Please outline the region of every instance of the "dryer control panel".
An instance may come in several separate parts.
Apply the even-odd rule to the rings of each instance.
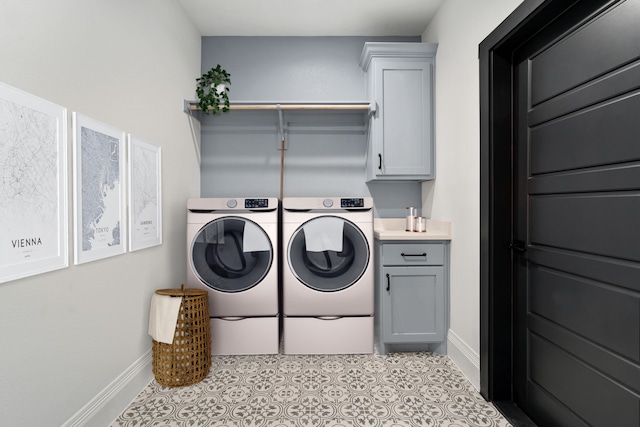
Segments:
[[[341,208],[363,208],[365,207],[364,200],[363,198],[341,198],[340,200],[341,204]]]
[[[269,200],[266,198],[253,198],[249,199],[245,199],[245,207],[246,209],[267,208],[269,207]]]

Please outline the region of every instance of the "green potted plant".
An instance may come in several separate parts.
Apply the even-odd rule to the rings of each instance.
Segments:
[[[198,97],[198,107],[206,114],[217,114],[229,111],[230,104],[228,95],[229,87],[226,85],[231,83],[230,78],[230,74],[219,65],[213,68],[196,80],[197,82],[196,93]]]

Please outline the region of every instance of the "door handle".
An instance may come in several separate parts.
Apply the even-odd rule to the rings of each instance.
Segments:
[[[386,291],[389,292],[390,290],[390,275],[388,274],[386,274],[387,284]]]
[[[379,152],[378,156],[379,158],[379,164],[378,169],[381,170],[382,168],[382,156]]]
[[[521,253],[527,252],[526,251],[526,246],[524,242],[520,240],[517,240],[509,244],[509,248],[514,251]]]

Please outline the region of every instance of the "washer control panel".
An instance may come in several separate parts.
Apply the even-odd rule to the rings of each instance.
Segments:
[[[245,206],[243,206],[247,209],[266,208],[270,207],[269,206],[269,202],[267,198],[252,198],[250,199],[245,199]]]
[[[363,208],[365,207],[364,200],[363,198],[340,198],[341,208]]]

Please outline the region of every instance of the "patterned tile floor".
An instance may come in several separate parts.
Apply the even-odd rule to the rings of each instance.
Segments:
[[[387,355],[298,355],[213,356],[211,373],[202,381],[192,386],[176,388],[163,387],[153,380],[114,422],[111,427],[174,426],[259,427],[401,427],[408,426],[437,427],[505,427],[510,425],[491,403],[486,402],[458,369],[447,357],[427,352],[393,353]]]

